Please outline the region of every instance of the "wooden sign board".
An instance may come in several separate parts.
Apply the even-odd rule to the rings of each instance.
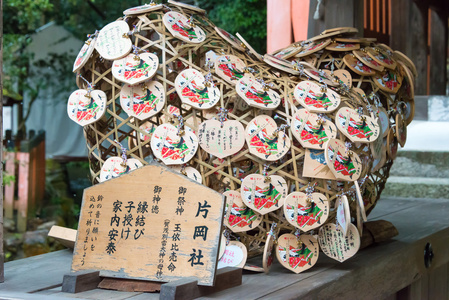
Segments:
[[[186,277],[197,277],[199,285],[213,286],[214,282],[219,250],[224,208],[224,200],[221,194],[198,183],[157,163],[152,163],[127,174],[86,189],[84,192],[77,237],[72,264],[72,271],[89,270],[101,270],[101,276],[137,279],[165,282],[173,281]]]

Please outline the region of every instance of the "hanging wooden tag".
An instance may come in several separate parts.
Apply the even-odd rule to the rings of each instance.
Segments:
[[[357,181],[354,182],[356,193],[357,203],[360,208],[360,213],[362,217],[363,221],[367,222],[367,218],[364,205],[363,198],[361,192],[360,187]]]
[[[148,121],[147,121],[138,127],[144,132],[140,132],[139,135],[141,141],[146,141],[151,139],[151,137],[157,126],[157,125],[154,124]],[[134,134],[134,138],[136,138],[136,134]],[[149,147],[149,143],[145,146]],[[137,145],[137,141],[135,141],[136,146]]]
[[[298,109],[293,116],[293,121],[291,130],[293,135],[300,143],[304,148],[309,148],[313,149],[324,150],[324,144],[330,139],[336,138],[337,134],[337,129],[333,122],[324,118],[324,116],[321,121],[318,115],[310,112],[305,109]]]
[[[218,262],[217,269],[220,269],[226,267],[232,267],[243,268],[246,262],[247,258],[247,251],[246,246],[242,243],[238,241],[230,241],[226,247],[223,255]]]
[[[83,45],[74,62],[72,71],[75,73],[83,67],[91,56],[95,48],[96,40],[97,40],[97,36],[92,37],[94,38],[89,38]]]
[[[381,158],[376,158],[374,159],[372,164],[371,171],[372,173],[376,172],[381,168],[383,167],[386,161],[387,155],[387,138],[383,138],[383,148]]]
[[[378,107],[379,114],[378,115],[379,124],[380,130],[380,135],[382,135],[382,137],[386,137],[388,134],[388,133],[390,126],[390,122],[389,118],[388,113],[383,107]]]
[[[336,180],[336,178],[328,166],[325,157],[325,151],[321,150],[305,149],[305,154],[303,172],[303,177],[325,179]]]
[[[172,11],[170,11],[163,15],[163,22],[168,31],[175,37],[186,42],[193,43],[202,43],[206,38],[206,34],[204,30],[200,27],[198,25],[190,24],[188,18],[184,15],[180,13]]]
[[[132,48],[132,44],[131,40],[128,35],[129,30],[129,25],[124,21],[119,20],[114,22],[110,23],[101,29],[98,35],[97,40],[95,44],[95,48],[104,59],[109,60],[116,60],[124,57],[128,55]]]
[[[363,224],[361,214],[361,210],[359,205],[356,205],[356,219],[357,229],[360,237],[363,233]]]
[[[207,109],[211,108],[217,104],[220,99],[220,91],[217,86],[212,86],[211,84],[206,82],[205,77],[198,71],[194,69],[186,69],[177,76],[175,80],[175,87],[178,94],[182,102],[193,107],[200,109]]]
[[[202,177],[200,172],[196,169],[190,166],[184,167],[180,165],[173,165],[175,166],[170,166],[170,169],[182,174],[187,177],[201,184],[202,184]]]
[[[399,62],[398,66],[398,70],[399,70],[402,76],[403,80],[401,88],[399,91],[400,95],[402,95],[405,99],[409,101],[413,101],[414,99],[415,94],[414,87],[414,79],[412,74],[410,70],[404,63],[400,62]]]
[[[281,98],[279,94],[273,90],[269,88],[264,89],[261,83],[257,82],[254,78],[248,77],[242,77],[236,85],[236,90],[239,96],[250,106],[259,108],[267,110],[273,110],[277,108],[281,102]]]
[[[253,77],[251,73],[245,71],[246,66],[244,62],[237,57],[232,55],[224,55],[217,58],[215,64],[215,73],[230,84],[235,85],[242,77],[246,76]]]
[[[118,80],[132,85],[138,84],[151,78],[156,74],[159,64],[157,56],[151,53],[142,53],[138,55],[130,54],[123,58],[114,61],[111,68],[113,76]]]
[[[243,147],[245,143],[244,127],[239,121],[233,120],[229,120],[222,123],[216,120],[207,120],[199,125],[198,134],[199,146],[205,151],[219,158],[223,158],[234,154],[240,151]]]
[[[283,177],[276,175],[269,175],[270,180],[269,181],[263,176],[259,174],[250,174],[243,179],[241,187],[241,196],[244,203],[250,208],[263,215],[280,208],[284,205],[284,202],[287,195],[287,183]]]
[[[333,51],[350,51],[360,49],[360,44],[356,43],[346,43],[334,41],[327,46],[326,45],[326,50]]]
[[[390,129],[387,136],[387,151],[388,157],[390,160],[394,160],[396,158],[398,149],[398,140],[396,136],[395,132],[393,128],[390,128]]]
[[[336,214],[337,221],[338,223],[338,227],[343,231],[344,235],[345,236],[346,236],[348,231],[349,225],[351,221],[350,216],[350,210],[348,200],[346,196],[347,195],[344,195],[338,198],[338,204]]]
[[[395,71],[391,70],[385,70],[383,73],[379,74],[376,73],[372,78],[372,80],[375,84],[377,87],[386,92],[392,94],[396,94],[400,87],[401,87],[402,81],[402,75],[401,75]]]
[[[172,0],[168,0],[168,3],[175,5],[179,7],[184,8],[195,11],[196,12],[201,14],[205,14],[206,12],[207,11],[196,6],[180,2],[179,2]]]
[[[218,35],[228,42],[232,46],[236,49],[243,52],[246,50],[244,49],[246,48],[242,47],[240,40],[236,37],[230,33],[225,30],[218,27],[215,27],[215,29]]]
[[[184,126],[184,134],[180,136],[178,134],[178,129],[174,126],[170,124],[162,124],[157,127],[152,136],[150,144],[154,155],[164,163],[167,165],[182,164],[186,163],[192,159],[198,148],[198,141],[197,137],[191,128],[187,126]]]
[[[263,58],[263,61],[272,67],[276,68],[275,69],[283,71],[293,75],[299,75],[300,73],[299,71],[293,68],[293,65],[287,66],[283,63],[278,60],[280,59],[275,59],[271,56],[267,54],[265,54]]]
[[[337,230],[335,224],[326,224],[320,228],[318,241],[321,249],[327,256],[340,262],[342,262],[350,258],[358,252],[360,245],[360,236],[356,226],[350,223],[348,229],[346,236],[342,230]]]
[[[263,61],[263,56],[256,52],[252,46],[237,32],[236,35],[240,40],[246,49],[248,49],[248,51],[260,61]]]
[[[395,69],[397,64],[396,63],[392,56],[388,55],[388,53],[380,48],[376,48],[368,47],[366,48],[365,49],[367,54],[374,60],[378,63],[386,68],[394,70]]]
[[[354,93],[357,98],[358,96],[358,100],[359,102],[363,101],[364,98],[366,98],[366,94],[365,93],[361,88],[353,87],[351,91]]]
[[[126,174],[134,170],[143,166],[143,164],[137,159],[127,159],[126,165],[123,165],[123,159],[117,156],[113,156],[108,158],[104,163],[101,169],[99,182],[104,182],[104,181],[118,177],[123,174]]]
[[[128,84],[124,84],[120,92],[120,104],[124,111],[130,116],[138,118],[140,120],[145,120],[155,115],[161,111],[165,104],[165,93],[163,85],[156,81],[148,81],[141,84],[134,85]]]
[[[368,53],[361,49],[359,50],[354,50],[353,53],[362,63],[375,70],[381,72],[384,70],[384,67],[368,55]]]
[[[416,67],[412,61],[405,55],[402,52],[398,51],[394,51],[393,57],[396,61],[404,63],[409,69],[412,73],[414,77],[414,78],[418,77],[418,73]]]
[[[301,51],[302,48],[297,44],[296,43],[280,50],[274,52],[273,56],[274,56],[277,58],[286,60]]]
[[[404,147],[406,142],[407,136],[407,125],[402,114],[398,113],[397,112],[395,119],[396,125],[395,123],[396,129],[395,131],[398,142],[401,147]]]
[[[312,193],[311,199],[307,199],[307,194],[302,192],[294,192],[289,194],[285,200],[284,207],[284,215],[288,222],[295,227],[300,229],[305,232],[318,227],[325,223],[329,214],[329,203],[327,200],[326,196],[320,193]]]
[[[409,125],[413,119],[415,114],[415,104],[414,100],[406,100],[405,102],[404,100],[405,106],[404,117],[406,120],[406,124]]]
[[[267,237],[265,243],[262,261],[263,261],[263,268],[265,273],[268,274],[273,262],[274,257],[274,253],[273,249],[275,245],[275,241],[274,237],[270,234],[267,234]]]
[[[319,41],[314,42],[306,43],[301,47],[301,51],[299,51],[296,55],[295,53],[295,57],[301,57],[309,55],[315,52],[319,51],[323,49],[331,43],[331,39],[328,39]]]
[[[276,132],[277,126],[275,121],[270,117],[266,115],[260,115],[251,120],[248,124],[245,130],[245,137],[250,153],[258,157],[268,161],[275,161],[281,159],[290,150],[291,144],[290,138],[281,131]]]
[[[373,209],[377,202],[377,193],[376,188],[373,182],[368,178],[365,182],[365,187],[364,192],[362,195],[365,208],[365,210],[367,214]]]
[[[334,71],[334,76],[338,77],[339,80],[343,81],[344,85],[345,83],[347,87],[350,88],[352,87],[352,77],[349,71],[343,69],[339,69]],[[325,70],[325,72],[330,72],[329,70]]]
[[[365,115],[360,116],[356,111],[347,107],[343,107],[338,110],[336,118],[337,118],[336,123],[337,126],[340,131],[353,142],[357,142],[370,143],[376,140],[380,133],[379,125],[377,120],[369,116]]]
[[[343,57],[343,60],[346,66],[354,72],[359,75],[364,76],[371,76],[375,74],[376,73],[373,69],[366,65],[361,62],[357,57],[352,54],[348,54]]]
[[[374,159],[380,159],[382,156],[382,152],[385,151],[383,144],[383,138],[380,134],[378,137],[374,142],[370,143],[371,154],[372,154]]]
[[[248,231],[257,227],[261,223],[263,216],[250,208],[246,206],[242,199],[240,192],[231,190],[226,191],[222,194],[226,197],[224,224],[225,225],[234,232],[241,232]]]
[[[325,83],[330,86],[338,86],[339,84],[337,82],[333,81],[331,77],[325,72],[321,72],[321,74],[318,70],[309,68],[305,68],[304,71],[307,75],[319,82],[323,81]]]
[[[328,88],[327,90],[323,92],[318,84],[314,82],[310,81],[302,81],[295,86],[294,92],[294,96],[297,101],[310,112],[322,113],[326,113],[334,111],[340,104],[341,98],[339,94]]]
[[[278,239],[276,256],[281,265],[297,274],[311,268],[317,262],[319,254],[318,241],[313,236],[304,234],[300,235],[299,240],[294,234],[283,234]]]
[[[89,94],[88,91],[83,89],[80,89],[73,92],[68,99],[67,108],[68,117],[81,126],[85,126],[89,124],[93,123],[99,120],[104,114],[106,110],[106,104],[107,100],[106,95],[103,91],[99,90],[92,90]]]
[[[362,169],[362,164],[360,159],[358,155],[350,150],[347,154],[345,145],[342,141],[335,139],[330,139],[325,146],[325,156],[327,164],[334,175],[338,179],[349,181],[353,181],[357,180],[360,176]]]
[[[149,12],[158,10],[163,8],[163,5],[161,4],[149,3],[151,4],[146,4],[139,6],[133,7],[125,10],[123,13],[125,16],[130,15],[134,15],[141,14]]]

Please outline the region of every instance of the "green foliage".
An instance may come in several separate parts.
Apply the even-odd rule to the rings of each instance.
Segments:
[[[209,18],[219,27],[233,34],[238,33],[258,52],[262,54],[266,52],[266,18],[267,8],[265,0],[233,0],[229,1],[213,0],[195,0],[195,4],[208,11]]]

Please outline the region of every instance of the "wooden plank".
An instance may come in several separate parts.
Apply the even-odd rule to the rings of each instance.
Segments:
[[[102,280],[98,286],[98,288],[105,289],[121,291],[130,292],[159,292],[161,288],[162,283],[141,280],[129,279],[113,278],[107,277],[102,279]]]
[[[29,160],[30,156],[29,153],[21,152],[17,152],[17,158],[19,166],[18,179],[18,194],[17,211],[18,209],[17,216],[17,228],[18,232],[25,232],[27,228],[27,214],[28,210],[27,208],[29,196]]]
[[[37,180],[37,176],[36,172],[37,166],[37,158],[36,156],[37,150],[35,146],[34,148],[30,149],[29,156],[28,182],[28,192],[27,211],[27,215],[31,215],[31,216],[35,214],[36,204],[36,198]]]
[[[74,248],[77,234],[77,230],[60,226],[54,225],[50,230],[48,234],[48,236],[53,238],[59,242],[63,245],[71,249],[73,249]]]
[[[446,70],[447,48],[448,22],[447,12],[439,13],[431,7],[430,18],[430,71],[429,94],[434,95],[446,95],[446,84],[447,74]]]
[[[72,256],[72,251],[68,250],[62,250],[56,252],[35,256],[24,259],[9,262],[5,264],[5,282],[0,285],[1,289],[5,291],[18,291],[28,293],[62,285],[63,275],[70,272],[70,268]]]
[[[222,194],[206,187],[158,163],[152,163],[129,173],[86,189],[84,194],[72,266],[73,271],[88,270],[100,270],[104,276],[166,282],[192,276],[196,277],[200,285],[213,286],[223,219],[224,203]]]
[[[428,299],[448,299],[447,272],[448,264],[444,264],[430,272],[429,277]],[[436,256],[438,254],[435,252]]]
[[[5,185],[4,190],[4,211],[5,213],[4,217],[8,219],[13,219],[14,213],[13,215],[14,209],[14,198],[15,182],[11,182],[9,185]],[[5,167],[6,175],[10,176],[14,176],[15,174],[15,153],[13,152],[6,152],[4,153],[6,162],[5,163]]]
[[[62,292],[69,293],[78,293],[91,290],[96,289],[101,280],[99,271],[80,271],[76,272],[72,272],[64,275],[63,278],[62,288]]]

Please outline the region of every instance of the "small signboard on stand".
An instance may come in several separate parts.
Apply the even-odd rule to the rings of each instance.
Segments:
[[[223,218],[224,200],[221,194],[163,166],[155,162],[125,175],[96,185],[85,190],[82,205],[77,238],[73,256],[72,271],[82,271],[89,270],[100,271],[101,276],[145,280],[160,282],[170,282],[189,277],[195,277],[199,285],[214,286]]]

